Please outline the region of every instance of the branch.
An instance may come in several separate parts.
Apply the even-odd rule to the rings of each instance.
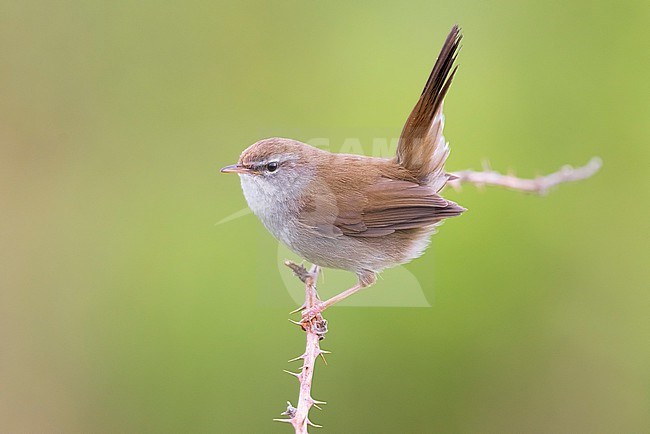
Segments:
[[[320,356],[324,359],[324,354],[329,353],[320,348],[320,342],[327,331],[327,321],[319,314],[309,322],[293,322],[300,325],[306,333],[306,348],[304,353],[289,361],[303,360],[303,364],[299,373],[284,371],[298,378],[300,384],[300,388],[297,409],[288,402],[287,410],[281,414],[289,417],[289,419],[273,419],[277,421],[291,423],[295,430],[295,434],[307,434],[308,426],[320,427],[309,420],[308,415],[312,405],[320,409],[319,404],[325,404],[325,402],[314,400],[311,396],[311,387],[316,359]],[[305,302],[297,311],[313,307],[319,300],[316,290],[316,283],[319,272],[319,268],[315,264],[309,272],[302,266],[289,261],[284,262],[305,285]]]
[[[558,171],[542,177],[538,177],[534,179],[527,179],[519,178],[513,175],[504,175],[492,170],[488,167],[484,167],[484,171],[476,171],[468,170],[457,172],[453,172],[450,174],[456,177],[447,183],[456,189],[459,189],[462,183],[470,183],[478,186],[491,185],[505,187],[514,190],[535,193],[541,195],[545,195],[550,188],[562,183],[576,181],[588,178],[594,175],[602,167],[602,160],[597,157],[593,157],[585,166],[574,168],[568,165],[564,166]]]

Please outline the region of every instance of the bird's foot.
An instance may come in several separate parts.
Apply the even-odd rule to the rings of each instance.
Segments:
[[[304,310],[302,313],[300,324],[304,331],[310,331],[318,336],[321,341],[325,336],[328,330],[328,322],[322,317],[321,313],[327,306],[324,302],[319,302],[311,307]]]
[[[308,323],[317,318],[322,318],[321,314],[323,310],[327,307],[324,303],[319,302],[309,308],[305,308],[302,312],[301,317],[301,322]]]

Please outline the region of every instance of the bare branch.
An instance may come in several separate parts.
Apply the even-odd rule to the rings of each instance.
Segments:
[[[602,167],[602,160],[597,157],[593,157],[585,166],[574,168],[568,165],[564,166],[558,171],[542,177],[538,177],[534,179],[527,179],[519,178],[513,175],[505,175],[492,170],[488,167],[484,167],[484,171],[476,171],[468,170],[457,172],[453,172],[450,174],[456,177],[447,183],[456,189],[459,189],[462,183],[470,183],[478,186],[491,185],[504,187],[515,190],[534,193],[542,195],[546,194],[548,190],[557,185],[562,183],[576,181],[588,178],[594,175]]]
[[[286,372],[297,377],[300,384],[300,389],[297,407],[293,407],[289,401],[286,411],[281,414],[291,419],[274,419],[278,421],[291,423],[294,428],[296,434],[307,434],[309,426],[320,427],[309,420],[309,412],[312,406],[319,408],[317,404],[325,404],[325,402],[314,400],[311,395],[311,389],[316,358],[323,357],[328,352],[320,349],[320,342],[327,331],[327,321],[319,314],[311,320],[299,323],[306,334],[306,348],[304,353],[290,361],[302,360],[303,364],[299,373]],[[314,265],[309,272],[301,265],[288,261],[284,262],[305,285],[305,302],[298,310],[311,308],[320,301],[316,289],[316,283],[320,268]]]

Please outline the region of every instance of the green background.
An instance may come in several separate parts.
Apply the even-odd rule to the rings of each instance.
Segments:
[[[0,10],[0,431],[10,433],[71,433],[290,432],[290,427],[270,421],[297,397],[297,382],[280,371],[303,349],[304,335],[286,320],[294,305],[277,270],[277,245],[252,215],[219,226],[214,223],[246,206],[236,177],[218,174],[217,168],[235,162],[241,150],[259,138],[280,134],[301,139],[358,137],[368,145],[373,137],[399,133],[452,23],[460,23],[465,33],[459,71],[446,102],[446,135],[453,147],[448,169],[478,168],[486,156],[495,169],[531,176],[601,156],[605,166],[594,179],[560,187],[544,198],[491,188],[446,192],[471,211],[443,225],[426,256],[405,267],[418,280],[432,308],[334,308],[327,315],[331,329],[322,347],[332,351],[328,366],[317,365],[313,396],[329,402],[322,413],[315,409],[311,418],[331,433],[650,432],[650,275],[648,161],[650,157],[650,3],[646,1],[357,1],[12,1],[2,0]],[[325,295],[339,291],[325,280],[320,287]]]

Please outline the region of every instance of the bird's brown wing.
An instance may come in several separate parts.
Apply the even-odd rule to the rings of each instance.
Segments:
[[[443,46],[421,95],[406,122],[399,141],[396,158],[396,162],[411,172],[416,179],[423,183],[429,184],[435,191],[439,191],[444,185],[448,179],[444,169],[444,164],[449,153],[449,147],[443,135],[444,117],[442,110],[442,103],[451,83],[457,68],[453,68],[462,36],[458,27],[454,25]]]
[[[377,182],[365,189],[363,200],[359,202],[354,196],[339,201],[338,215],[334,222],[334,227],[341,231],[341,234],[354,237],[379,237],[391,234],[396,231],[420,228],[431,226],[446,218],[460,215],[465,209],[453,202],[444,199],[428,186],[424,186],[412,182],[387,178],[382,178]]]
[[[422,228],[434,225],[444,219],[460,215],[465,209],[457,204],[441,197],[429,186],[409,181],[384,177],[378,177],[373,183],[363,186],[353,186],[348,183],[346,188],[338,188],[336,194],[323,194],[328,189],[319,189],[319,194],[307,195],[305,203],[300,212],[299,221],[322,236],[332,238],[341,236],[362,237],[380,237],[402,230]]]

